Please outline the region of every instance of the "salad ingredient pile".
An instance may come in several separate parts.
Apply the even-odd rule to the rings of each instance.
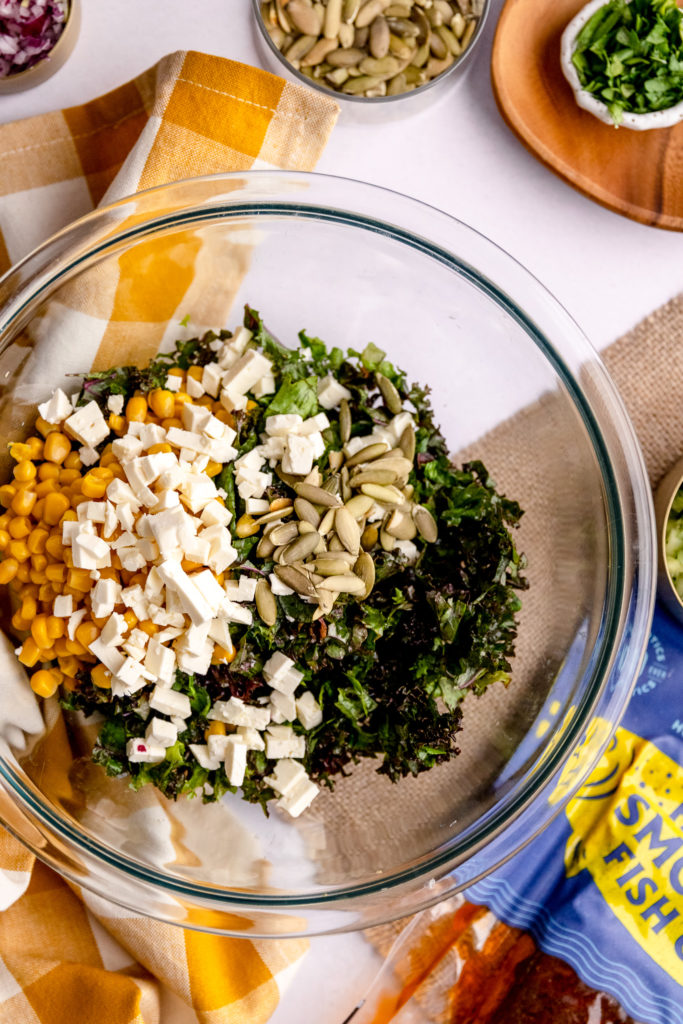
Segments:
[[[69,0],[0,0],[0,79],[27,70],[48,56],[63,32],[69,13]]]
[[[509,534],[522,513],[517,504],[499,496],[480,462],[454,469],[424,389],[411,386],[374,345],[347,354],[301,332],[299,349],[284,348],[265,328],[258,314],[247,307],[244,327],[183,342],[142,369],[126,366],[90,376],[70,399],[60,387],[39,409],[35,435],[9,448],[16,462],[13,481],[1,487],[0,582],[8,584],[13,604],[12,627],[23,640],[16,651],[36,693],[48,698],[60,690],[63,707],[105,716],[92,757],[111,775],[130,774],[134,788],[151,782],[169,797],[200,791],[208,801],[241,788],[244,799],[277,805],[295,817],[310,805],[319,788],[362,757],[382,757],[379,770],[395,780],[454,757],[464,695],[508,679],[524,563]]]
[[[582,87],[607,105],[615,125],[621,124],[624,112],[643,114],[667,109],[683,101],[683,13],[674,0],[610,0],[590,17],[577,36],[572,60]]]

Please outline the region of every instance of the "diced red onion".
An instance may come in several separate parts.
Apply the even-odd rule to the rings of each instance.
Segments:
[[[59,38],[64,28],[68,13],[68,0],[0,0],[0,79],[25,70],[47,57]]]

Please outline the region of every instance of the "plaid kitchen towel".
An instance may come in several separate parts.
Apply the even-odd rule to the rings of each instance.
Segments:
[[[0,127],[0,273],[52,233],[101,204],[146,188],[195,175],[258,168],[313,169],[339,113],[334,102],[254,68],[193,52],[174,53],[128,84],[84,105]],[[85,893],[82,899],[7,833],[0,833],[0,1024],[185,1024],[199,1020],[207,1024],[260,1023],[272,1015],[282,983],[307,947],[299,940],[261,942],[186,931],[137,917]],[[118,301],[134,270],[121,261],[118,280],[108,281],[95,298],[93,364],[126,363],[129,343],[140,360],[155,352],[162,338],[150,323],[144,335],[151,352],[140,352],[139,308]],[[192,276],[190,267],[175,280],[157,320],[161,323],[187,296]]]

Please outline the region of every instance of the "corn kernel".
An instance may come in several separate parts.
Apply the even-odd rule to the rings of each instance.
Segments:
[[[35,422],[35,429],[46,438],[50,433],[59,432],[59,427],[55,424],[50,423],[38,415]]]
[[[80,475],[78,470],[74,469],[63,469],[59,471],[59,476],[58,480],[59,484],[68,486],[78,479]]]
[[[62,675],[51,670],[45,669],[41,669],[34,673],[31,677],[30,681],[31,689],[39,696],[46,698],[53,696],[57,689]]]
[[[76,639],[83,647],[87,649],[91,643],[95,641],[100,636],[100,631],[94,623],[89,621],[83,621],[77,628],[75,633]]]
[[[215,461],[210,460],[205,468],[205,472],[209,477],[213,477],[220,473],[223,468],[221,464]]]
[[[47,627],[47,616],[43,615],[38,615],[32,621],[30,629],[32,638],[38,647],[42,649],[50,647],[52,643],[52,638],[50,638]]]
[[[37,494],[33,491],[27,489],[23,489],[18,491],[12,499],[10,507],[16,516],[27,516],[31,514],[37,501]]]
[[[91,499],[98,499],[104,497],[108,485],[108,481],[95,476],[92,470],[83,478],[81,490],[84,498]]]
[[[67,649],[71,655],[76,655],[80,656],[86,654],[87,650],[79,641],[67,639],[66,644]]]
[[[205,741],[208,741],[209,736],[226,735],[227,730],[225,724],[222,722],[216,721],[212,721],[206,729],[204,735]]]
[[[72,568],[68,572],[67,579],[68,585],[72,588],[82,593],[86,593],[91,589],[93,582],[88,571],[84,569]]]
[[[9,455],[18,462],[32,459],[32,450],[29,444],[18,442],[14,442],[9,447]]]
[[[32,595],[28,594],[23,598],[20,610],[20,614],[21,618],[29,623],[35,618],[38,612],[36,599]]]
[[[137,628],[144,632],[151,637],[155,635],[158,631],[158,627],[155,623],[150,620],[144,620],[138,623]]]
[[[57,563],[46,566],[44,571],[47,579],[49,582],[64,583],[67,576],[67,569],[64,564]]]
[[[59,490],[59,481],[53,478],[49,478],[41,481],[35,486],[35,493],[40,498],[44,498],[49,493],[55,492]]]
[[[26,562],[20,562],[16,572],[16,578],[19,582],[24,583],[30,582],[30,572],[31,574],[30,564]]]
[[[163,420],[161,424],[164,429],[168,430],[174,427],[182,429],[183,427],[183,421],[178,417],[174,416]]]
[[[0,551],[4,551],[8,546],[10,542],[11,538],[11,534],[6,530],[0,530]]]
[[[128,400],[125,409],[125,414],[128,421],[132,421],[143,422],[146,418],[148,407],[146,399],[141,396],[137,396]]]
[[[17,492],[17,488],[11,484],[7,484],[0,486],[0,503],[3,507],[7,508],[11,507],[11,503]]]
[[[31,637],[27,637],[23,644],[20,652],[18,656],[18,660],[27,667],[32,668],[42,657],[42,651]]]
[[[18,561],[12,557],[7,557],[0,561],[0,584],[8,584],[17,576],[19,565]]]
[[[61,540],[60,534],[55,533],[51,533],[44,542],[44,551],[51,557],[58,560],[63,559],[66,550]]]
[[[42,438],[34,435],[27,439],[26,443],[29,447],[30,451],[29,457],[34,461],[43,459],[44,447],[44,442]]]
[[[126,622],[128,629],[131,630],[138,624],[138,620],[132,609],[127,609],[123,616]]]
[[[49,479],[55,479],[59,478],[60,472],[59,466],[53,463],[45,462],[39,466],[37,473],[38,479],[42,481]]]
[[[17,463],[14,469],[13,474],[14,478],[19,482],[24,483],[28,483],[35,479],[37,472],[35,464],[31,460],[25,459]]]
[[[58,595],[50,582],[48,582],[39,586],[39,591],[38,596],[40,601],[47,604],[49,608],[52,608],[54,597]]]
[[[46,556],[42,554],[31,555],[31,564],[33,569],[41,572],[45,570],[48,564]]]
[[[165,453],[173,451],[172,446],[166,442],[162,442],[151,446],[148,450],[148,454]]]
[[[77,451],[71,451],[64,460],[64,468],[71,469],[82,469],[82,464]]]
[[[216,664],[229,663],[233,661],[236,653],[234,649],[230,651],[224,648],[219,645],[215,645],[212,657],[212,664]]]
[[[105,668],[105,666],[101,664],[96,664],[91,671],[91,678],[94,685],[99,688],[106,689],[111,689],[111,672]]]
[[[28,631],[30,624],[30,620],[24,619],[19,610],[15,612],[10,621],[13,629],[17,632],[23,632]]]
[[[175,396],[171,391],[164,389],[154,389],[148,396],[149,405],[153,413],[162,420],[174,416],[175,402]]]
[[[67,638],[63,637],[56,640],[53,645],[55,652],[58,657],[66,657],[70,656],[68,650],[66,646],[66,639]]]
[[[50,493],[45,498],[45,504],[42,518],[50,525],[56,525],[69,507],[70,501],[63,493]]]
[[[26,562],[30,557],[30,553],[26,542],[22,539],[15,540],[11,540],[8,546],[7,550],[11,558],[15,559],[19,562]]]
[[[66,625],[64,619],[51,615],[47,618],[47,629],[49,637],[53,641],[61,638],[64,634],[66,630]]]
[[[72,653],[67,655],[58,657],[59,670],[67,677],[74,678],[80,670],[80,662]]]

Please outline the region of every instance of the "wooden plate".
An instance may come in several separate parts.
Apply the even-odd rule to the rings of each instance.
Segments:
[[[584,4],[585,0],[507,0],[497,27],[492,56],[492,78],[494,93],[502,116],[524,145],[549,168],[590,198],[619,213],[647,225],[679,231],[683,230],[683,122],[671,128],[639,132],[605,125],[576,105],[572,90],[562,74],[560,63],[560,37],[565,26]]]

